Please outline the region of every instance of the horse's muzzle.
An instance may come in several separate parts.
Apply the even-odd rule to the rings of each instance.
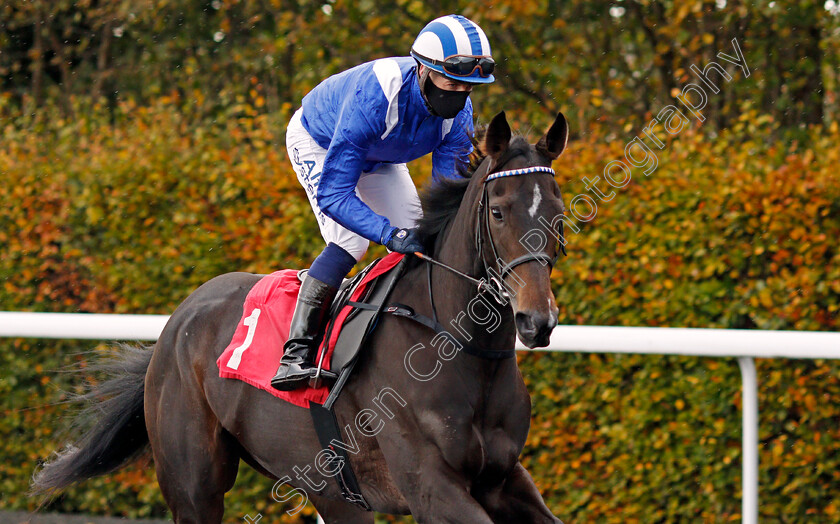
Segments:
[[[518,335],[522,342],[529,348],[544,347],[549,344],[551,332],[557,323],[557,318],[555,314],[540,312],[531,312],[525,311],[515,313],[515,322]]]

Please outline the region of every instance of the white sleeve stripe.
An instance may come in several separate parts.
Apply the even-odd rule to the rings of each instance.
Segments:
[[[443,121],[442,126],[442,139],[446,137],[446,135],[450,132],[453,125],[455,119],[453,118],[451,119],[447,119]]]
[[[385,120],[385,131],[381,137],[384,140],[396,126],[399,120],[399,93],[402,83],[402,76],[399,65],[394,59],[381,59],[375,61],[373,65],[373,70],[388,102],[388,107]]]

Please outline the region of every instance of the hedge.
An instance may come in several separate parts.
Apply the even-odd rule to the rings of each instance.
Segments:
[[[0,310],[59,312],[169,313],[199,284],[226,271],[264,272],[309,264],[322,245],[307,201],[285,157],[283,129],[290,107],[271,117],[255,111],[246,99],[212,122],[194,120],[175,97],[163,97],[147,107],[125,102],[112,114],[99,107],[82,107],[71,120],[48,108],[33,117],[13,113],[0,102],[0,281]],[[634,169],[632,181],[609,202],[601,202],[596,219],[569,233],[569,254],[552,274],[563,324],[838,330],[840,297],[840,190],[838,128],[812,129],[806,143],[786,143],[775,139],[776,128],[768,118],[748,114],[729,131],[715,138],[690,129],[658,151],[659,168],[647,177]],[[534,405],[531,431],[523,458],[553,511],[567,522],[720,522],[740,519],[740,377],[735,360],[633,355],[552,354],[529,352],[519,356]],[[761,519],[788,522],[837,521],[840,486],[840,366],[833,361],[759,360]],[[69,411],[64,402],[85,374],[59,372],[85,363],[84,351],[110,352],[105,342],[0,339],[0,487],[3,509],[33,509],[38,502],[25,495],[36,462],[66,441],[56,430]],[[50,504],[50,510],[145,517],[168,515],[147,461],[103,479],[85,482]],[[584,190],[581,177],[601,173],[607,161],[621,158],[627,140],[595,133],[575,142],[555,165],[567,201]],[[272,483],[244,467],[235,488],[227,497],[227,521],[236,522],[257,511],[275,522],[304,522],[312,511],[290,517],[270,497]],[[428,179],[428,161],[419,161],[411,172]],[[382,254],[381,248],[372,248],[367,258]]]

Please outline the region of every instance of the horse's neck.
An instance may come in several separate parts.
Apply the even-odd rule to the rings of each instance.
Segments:
[[[486,292],[471,309],[468,305],[479,295],[476,285],[444,269],[433,267],[432,280],[433,295],[439,322],[457,338],[463,338],[463,333],[467,334],[471,344],[481,349],[510,349],[515,341],[515,331],[512,308],[508,305],[501,305],[496,302]],[[442,233],[435,257],[442,262],[464,273],[477,277],[484,267],[475,244],[476,208],[472,205],[477,197],[468,190],[461,208],[454,219]],[[486,315],[492,315],[490,320],[483,320]]]

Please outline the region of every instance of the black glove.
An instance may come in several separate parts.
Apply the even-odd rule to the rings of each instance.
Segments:
[[[416,229],[397,228],[393,228],[389,237],[384,244],[390,251],[406,254],[410,254],[416,252],[424,253],[424,248]]]

